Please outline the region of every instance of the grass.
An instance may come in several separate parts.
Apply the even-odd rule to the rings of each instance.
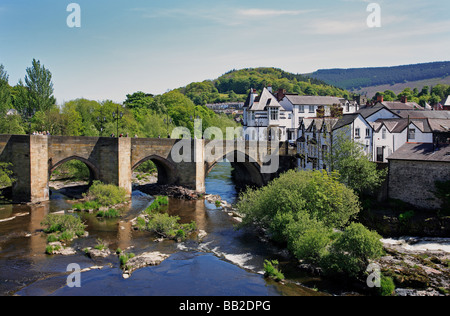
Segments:
[[[170,216],[169,214],[160,212],[170,203],[168,197],[164,196],[158,196],[147,209],[142,212],[142,215],[137,218],[135,227],[139,230],[153,232],[163,237],[179,241],[182,241],[186,239],[188,234],[194,232],[197,228],[195,221],[187,224],[179,224],[180,217],[176,216]]]
[[[264,265],[265,277],[269,277],[274,279],[276,281],[280,281],[285,279],[285,277],[283,273],[279,270],[278,269],[279,262],[277,260],[273,260],[269,261],[270,260],[265,260]]]
[[[110,209],[106,211],[98,211],[96,216],[101,218],[105,218],[109,219],[116,218],[120,217],[121,215],[120,211],[119,211],[115,209]]]
[[[95,201],[95,205],[106,206],[106,207],[116,205],[123,203],[127,200],[127,193],[125,189],[114,185],[108,184],[104,184],[99,181],[94,181],[93,185],[90,188],[87,194],[85,194],[85,198],[89,201]]]

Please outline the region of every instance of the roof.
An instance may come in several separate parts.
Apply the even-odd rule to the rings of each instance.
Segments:
[[[447,97],[447,98],[442,101],[441,104],[444,106],[450,106],[450,95],[448,96]]]
[[[399,101],[385,101],[381,103],[387,108],[394,111],[395,110],[409,110],[422,109],[424,108],[414,102],[408,102],[404,103]]]
[[[450,145],[442,145],[438,148],[434,148],[434,144],[430,143],[406,143],[402,146],[386,159],[391,160],[405,160],[422,161],[445,162],[450,162]]]
[[[323,127],[326,126],[327,130],[327,131],[331,131],[333,127],[339,120],[339,118],[303,118],[302,121],[305,127],[305,132],[312,132],[312,129],[314,125],[317,132],[318,131],[322,131]]]
[[[286,95],[286,98],[294,105],[327,105],[340,104],[344,102],[344,99],[336,97],[326,96],[308,96],[290,95]]]
[[[264,88],[262,93],[261,96],[255,98],[252,104],[250,98],[250,93],[245,104],[249,107],[249,110],[256,111],[262,111],[266,110],[267,107],[276,107],[280,108],[283,110],[285,109],[280,105],[275,96],[271,93],[270,93],[268,89]]]
[[[371,116],[381,110],[385,109],[393,113],[393,114],[398,116],[397,114],[393,112],[382,104],[380,103],[377,104],[373,106],[366,106],[362,108],[358,111],[355,113],[360,113],[365,119]]]
[[[349,114],[344,114],[336,123],[333,127],[333,130],[336,130],[352,123],[357,117],[361,115],[360,113],[353,113]]]
[[[379,119],[371,125],[373,126],[375,132],[379,132],[380,128],[384,125],[388,129],[390,133],[401,133],[408,127],[408,123],[413,124],[423,133],[430,133],[435,130],[431,127],[428,119],[416,119],[398,118],[393,119]],[[446,122],[448,120],[442,120]],[[436,129],[438,128],[436,125]]]
[[[399,116],[404,118],[408,118],[408,115],[411,119],[414,118],[422,118],[443,119],[450,119],[450,111],[398,111]]]

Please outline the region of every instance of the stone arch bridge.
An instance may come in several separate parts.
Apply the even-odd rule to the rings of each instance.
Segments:
[[[13,163],[12,167],[16,181],[13,187],[13,202],[41,202],[49,199],[49,180],[52,173],[58,166],[74,158],[86,164],[90,171],[91,179],[124,187],[131,196],[131,180],[133,170],[147,160],[152,160],[158,168],[158,183],[179,185],[201,192],[205,192],[205,178],[217,162],[226,158],[233,164],[238,182],[261,187],[281,173],[296,167],[295,151],[284,142],[276,143],[271,148],[263,150],[262,145],[256,142],[242,141],[227,141],[192,139],[157,139],[135,138],[77,137],[29,135],[0,135],[0,161]],[[276,155],[278,161],[268,161]],[[269,164],[273,168],[266,168]]]

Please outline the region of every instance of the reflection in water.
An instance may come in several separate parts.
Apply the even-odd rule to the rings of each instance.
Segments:
[[[88,237],[74,240],[70,245],[78,252],[75,256],[45,256],[46,236],[41,231],[40,223],[47,213],[71,210],[71,203],[62,198],[57,192],[53,194],[50,202],[32,206],[8,205],[0,207],[0,220],[20,214],[28,214],[7,222],[0,222],[0,263],[4,268],[0,270],[0,280],[6,280],[0,284],[0,294],[37,295],[283,295],[316,295],[320,293],[293,284],[283,285],[265,280],[261,274],[264,259],[285,258],[285,253],[280,249],[261,240],[255,232],[249,229],[235,230],[235,220],[224,212],[203,200],[189,201],[170,199],[168,213],[179,217],[183,223],[196,222],[199,229],[208,232],[202,240],[197,240],[195,236],[182,243],[171,241],[156,242],[157,236],[147,232],[139,232],[132,229],[130,221],[151,203],[153,198],[135,190],[130,205],[122,209],[122,219],[99,219],[93,214],[84,213],[80,215],[87,225]],[[83,248],[95,246],[99,238],[106,243],[113,254],[117,248],[137,254],[144,252],[158,251],[172,255],[159,266],[144,268],[134,272],[130,279],[123,280],[117,256],[113,255],[105,259],[91,259],[84,254]],[[224,199],[232,203],[236,201],[237,194],[231,178],[231,167],[229,163],[220,163],[213,169],[206,180],[207,194],[219,194]],[[100,270],[92,270],[82,274],[82,289],[72,289],[65,286],[66,267],[71,263],[78,263],[82,269],[94,266],[105,266]]]

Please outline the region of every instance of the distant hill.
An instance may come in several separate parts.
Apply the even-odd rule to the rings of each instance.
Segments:
[[[216,79],[212,80],[206,80],[202,82],[195,82],[178,89],[181,92],[191,99],[196,105],[203,105],[211,103],[236,102],[244,102],[251,88],[261,91],[265,87],[271,85],[274,91],[281,89],[285,89],[287,93],[296,93],[302,95],[326,95],[342,97],[347,97],[351,94],[343,89],[341,89],[333,86],[321,80],[298,74],[289,73],[277,68],[246,68],[248,69],[234,70],[228,72]]]
[[[399,84],[407,84],[411,87],[413,82],[422,81],[430,79],[442,79],[450,76],[450,60],[443,62],[436,62],[390,67],[363,68],[341,69],[323,69],[307,75],[332,85],[338,87],[352,91],[364,91],[366,87],[383,86],[387,85],[392,86]]]

